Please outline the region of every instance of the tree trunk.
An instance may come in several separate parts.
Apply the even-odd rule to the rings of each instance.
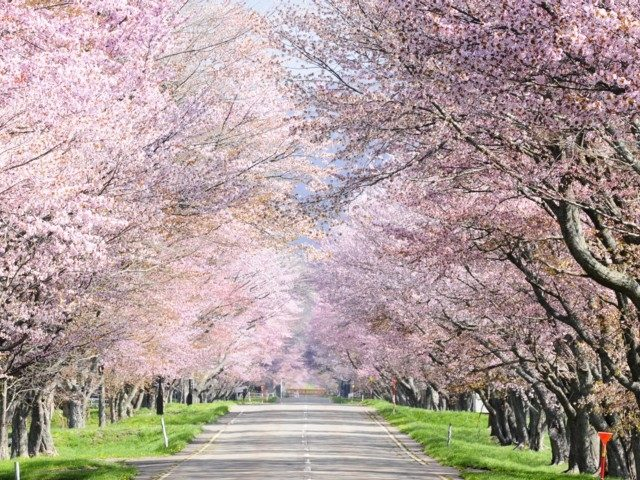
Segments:
[[[106,391],[104,383],[101,383],[99,388],[98,409],[98,415],[99,427],[103,427],[106,426],[107,419],[106,412]]]
[[[35,456],[40,454],[51,455],[55,455],[56,453],[51,432],[51,421],[53,406],[53,396],[52,392],[46,393],[39,392],[37,395],[32,406],[31,415],[31,423],[28,438],[28,450],[30,456]]]
[[[619,438],[614,438],[607,444],[607,475],[627,480],[633,478],[631,472],[635,465],[629,465],[628,459],[622,442]]]
[[[444,394],[442,392],[438,392],[439,396],[438,403],[438,410],[442,411],[446,411],[449,407],[448,402],[448,397]]]
[[[528,403],[521,393],[514,390],[510,390],[508,398],[513,420],[511,424],[511,431],[517,445],[523,447],[529,444],[529,439],[527,425]]]
[[[506,445],[510,445],[514,442],[511,434],[514,421],[510,421],[512,417],[509,404],[504,399],[499,399],[496,403],[497,422],[501,433],[498,438],[502,438],[501,444]]]
[[[492,394],[492,397],[487,401],[483,398],[486,407],[489,413],[489,425],[491,429],[491,436],[495,437],[501,445],[509,445],[513,443],[512,441],[509,424],[508,419],[507,421],[508,412],[505,411],[507,406],[505,401]]]
[[[21,401],[16,406],[13,413],[12,420],[11,449],[11,458],[21,457],[25,457],[29,455],[28,448],[27,419],[31,409],[26,402]]]
[[[557,403],[556,398],[546,389],[542,383],[534,383],[532,386],[535,393],[535,397],[533,401],[534,405],[539,406],[541,416],[546,418],[546,422],[548,429],[551,447],[552,457],[551,465],[557,465],[568,461],[569,449],[567,428],[566,427],[566,415]]]
[[[614,477],[618,477],[624,479],[628,479],[632,477],[631,472],[635,469],[635,465],[631,465],[623,444],[620,438],[615,437],[608,443],[607,450],[607,474]],[[605,417],[595,413],[591,413],[590,418],[591,422],[598,431],[610,431],[614,430],[616,425],[620,421],[614,417]]]
[[[116,414],[115,401],[116,403],[115,397],[111,396],[108,401],[109,405],[109,409],[110,421],[112,424],[117,422]]]
[[[9,450],[8,437],[8,387],[6,379],[0,379],[0,460],[4,460],[8,459],[10,454]]]
[[[156,412],[159,416],[164,414],[164,395],[163,378],[159,377],[157,381],[156,408]]]
[[[475,403],[474,394],[467,392],[455,395],[452,400],[455,402],[451,404],[452,409],[456,411],[473,411]]]
[[[124,390],[119,392],[116,398],[117,398],[116,409],[117,407],[117,414],[118,420],[120,420],[126,417],[126,403],[125,405],[126,395],[124,391]]]
[[[543,434],[546,421],[546,418],[544,410],[535,397],[531,401],[529,408],[529,421],[528,428],[529,446],[532,451],[541,451],[543,447]]]
[[[155,388],[151,387],[147,392],[145,396],[145,399],[144,404],[145,408],[151,409],[155,408],[156,398],[156,393]]]
[[[141,390],[138,394],[137,398],[134,405],[134,411],[139,411],[142,406],[146,394],[145,394],[144,390]]]
[[[83,428],[86,426],[86,404],[83,398],[72,398],[66,402],[63,411],[67,419],[68,428],[72,429]]]
[[[640,474],[640,431],[635,429],[634,429],[631,435],[630,444],[631,442],[631,451],[634,458],[636,474],[636,479]]]
[[[424,403],[425,408],[431,410],[439,410],[439,395],[436,389],[432,385],[428,384],[426,388],[424,398],[425,398]]]
[[[194,402],[194,380],[189,378],[188,383],[188,392],[185,398],[185,403],[188,405],[192,405]]]
[[[132,387],[130,391],[126,394],[125,399],[125,413],[126,417],[131,417],[134,413],[134,403],[137,397],[139,388],[136,384],[136,386]]]
[[[558,465],[569,461],[569,437],[565,421],[566,417],[558,412],[547,411],[547,416],[549,417],[548,428],[552,454],[552,465]]]
[[[576,411],[575,416],[568,418],[568,426],[570,442],[569,455],[569,471],[573,471],[577,470],[581,473],[593,473],[597,471],[598,467],[598,455],[595,447],[595,432],[591,426],[589,420],[589,413],[581,409]]]

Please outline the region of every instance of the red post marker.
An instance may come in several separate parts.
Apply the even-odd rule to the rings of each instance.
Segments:
[[[607,446],[608,442],[613,438],[613,434],[608,432],[598,432],[598,435],[601,441],[602,445],[602,451],[600,463],[600,478],[603,479],[605,478],[606,464],[606,458]]]

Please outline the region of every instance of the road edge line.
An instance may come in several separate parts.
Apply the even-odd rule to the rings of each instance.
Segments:
[[[408,449],[409,448],[400,440],[396,436],[380,418],[379,414],[375,411],[367,410],[368,416],[376,423],[384,429],[387,434],[402,451],[414,461],[424,466],[430,466],[434,463],[440,465],[439,463],[432,459],[426,460],[419,457]],[[451,477],[447,477],[437,474],[440,480],[451,480]]]
[[[155,480],[164,480],[177,469],[177,468],[201,453],[213,443],[214,443],[217,438],[229,428],[237,419],[243,415],[244,411],[241,411],[213,436],[199,449],[177,462],[168,470],[162,474],[158,477],[155,477]]]

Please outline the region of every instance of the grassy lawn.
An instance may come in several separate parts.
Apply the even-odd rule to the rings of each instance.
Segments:
[[[102,429],[98,428],[95,412],[92,412],[87,428],[72,430],[62,427],[63,421],[59,418],[54,419],[55,426],[53,432],[56,446],[60,456],[49,458],[21,459],[22,478],[26,480],[126,480],[134,478],[135,469],[120,462],[106,462],[99,459],[123,459],[140,457],[169,455],[180,451],[200,432],[203,425],[214,421],[220,416],[228,412],[230,402],[218,402],[211,404],[197,404],[190,406],[178,404],[167,404],[165,410],[165,421],[169,438],[169,448],[164,447],[160,420],[153,410],[142,409],[133,417],[108,426]],[[13,461],[0,462],[0,480],[13,479]]]
[[[392,404],[382,401],[366,401],[365,403],[377,409],[380,414],[391,423],[423,445],[427,454],[444,464],[461,469],[463,478],[469,480],[551,480],[594,479],[589,475],[569,475],[561,473],[567,466],[549,466],[551,455],[548,443],[542,452],[535,452],[528,450],[516,450],[512,447],[501,447],[490,437],[486,415],[464,412],[435,412],[416,408],[398,407],[394,414]],[[447,447],[447,434],[449,423],[453,426],[452,445]]]
[[[276,403],[279,401],[279,397],[271,396],[267,398],[261,398],[260,396],[256,395],[254,396],[248,397],[243,401],[241,400],[237,402],[237,403],[241,405],[244,404],[257,404]]]
[[[333,403],[340,404],[349,404],[362,405],[362,403],[360,399],[360,397],[356,398],[348,399],[343,397],[337,396],[333,396],[332,399]]]

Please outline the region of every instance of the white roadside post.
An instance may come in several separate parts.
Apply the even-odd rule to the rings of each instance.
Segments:
[[[163,435],[164,443],[165,448],[168,448],[169,444],[169,442],[165,424],[164,415],[162,415],[161,418],[162,431]]]
[[[168,448],[169,442],[164,419],[164,397],[163,378],[159,375],[157,382],[156,408],[156,414],[161,417],[161,421],[162,431],[164,443],[165,448]]]
[[[20,480],[20,465],[18,461],[16,461],[15,464],[15,480]]]

